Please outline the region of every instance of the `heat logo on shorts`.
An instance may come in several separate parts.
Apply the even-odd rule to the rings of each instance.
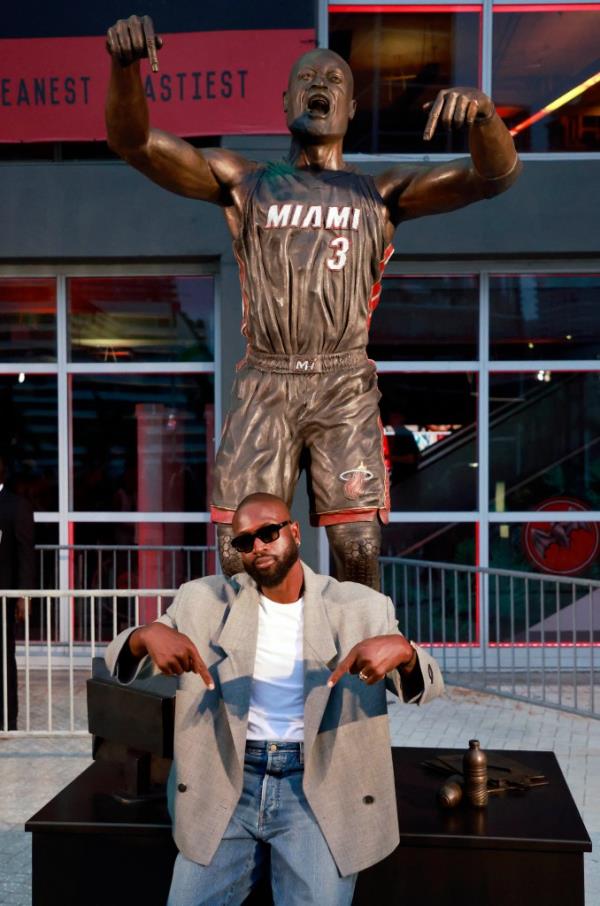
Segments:
[[[366,489],[365,486],[367,481],[371,480],[374,476],[372,472],[368,470],[362,461],[356,469],[350,469],[340,473],[339,478],[345,483],[344,492],[344,496],[350,500],[356,500],[364,494]]]

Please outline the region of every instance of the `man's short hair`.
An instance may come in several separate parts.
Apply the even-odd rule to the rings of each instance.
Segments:
[[[283,506],[288,509],[286,502],[279,496],[266,492],[254,492],[243,498],[243,500],[238,505],[235,512],[238,512],[247,505],[254,503],[276,503]]]

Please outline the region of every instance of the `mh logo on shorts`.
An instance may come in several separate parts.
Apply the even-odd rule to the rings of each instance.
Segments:
[[[339,477],[345,484],[344,491],[344,495],[347,499],[356,500],[365,493],[365,486],[367,481],[371,480],[374,476],[372,472],[368,470],[362,461],[356,469],[350,469],[340,473]]]
[[[296,360],[296,369],[299,370],[308,372],[309,371],[313,371],[315,367],[316,363],[315,359],[311,360]]]

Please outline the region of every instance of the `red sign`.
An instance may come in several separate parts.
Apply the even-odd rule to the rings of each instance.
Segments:
[[[563,575],[574,575],[583,571],[597,556],[600,545],[600,535],[597,524],[587,520],[583,515],[581,520],[558,522],[532,522],[525,524],[523,532],[523,542],[526,554],[532,563],[543,571]],[[538,511],[580,511],[584,514],[587,509],[585,505],[574,498],[556,497],[547,500],[538,507]]]
[[[282,98],[291,65],[298,56],[315,46],[315,32],[310,29],[235,31],[174,34],[163,36],[164,46],[159,55],[160,73],[153,74],[145,60],[142,64],[142,74],[153,126],[181,135],[262,134],[283,134],[287,132],[282,106]],[[19,142],[105,139],[104,107],[110,64],[103,36],[45,39],[0,39],[0,142]]]

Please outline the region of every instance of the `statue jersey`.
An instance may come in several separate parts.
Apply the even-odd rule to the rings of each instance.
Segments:
[[[385,205],[370,176],[347,171],[312,171],[298,169],[286,163],[270,163],[252,174],[242,215],[240,235],[233,244],[240,269],[243,303],[242,331],[253,348],[272,354],[329,354],[366,347],[371,314],[379,301],[382,272],[394,249],[385,240]]]

